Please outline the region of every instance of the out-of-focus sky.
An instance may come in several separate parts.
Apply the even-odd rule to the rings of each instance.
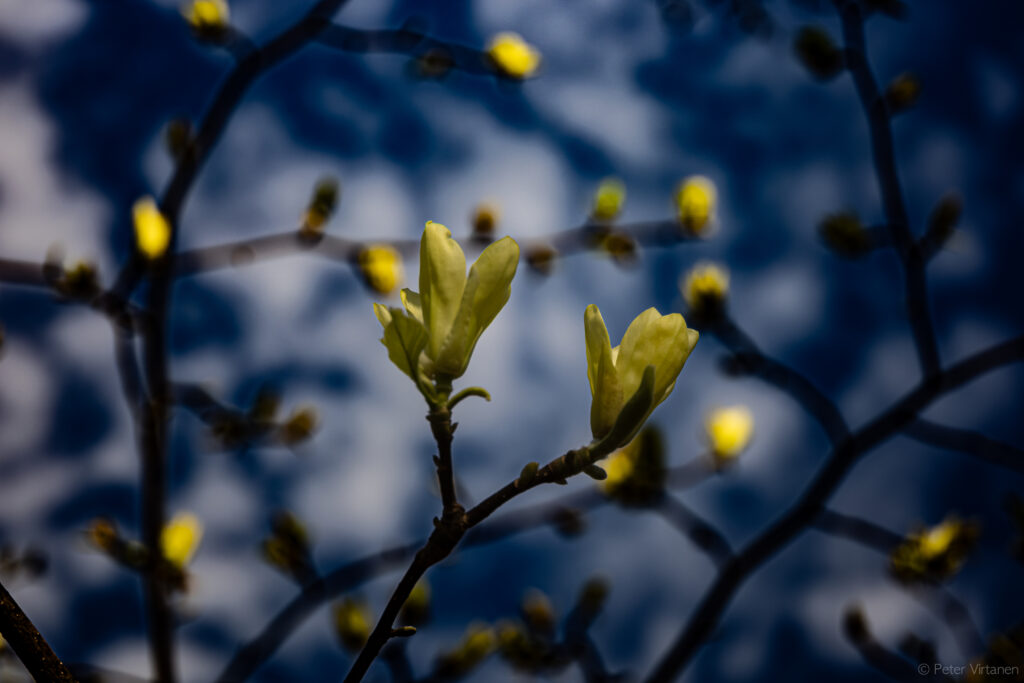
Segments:
[[[267,74],[249,92],[199,178],[181,217],[181,247],[196,247],[293,228],[319,176],[339,177],[344,196],[328,230],[350,238],[415,238],[430,218],[465,236],[473,207],[484,199],[501,205],[499,233],[534,239],[582,222],[599,179],[616,174],[629,188],[624,220],[668,219],[673,188],[686,174],[707,174],[720,189],[719,228],[710,240],[642,253],[641,267],[625,270],[593,254],[567,258],[547,280],[521,268],[509,303],[479,344],[463,384],[486,386],[494,401],[462,403],[454,452],[461,479],[477,500],[509,480],[530,460],[545,461],[590,439],[582,319],[585,305],[598,303],[615,339],[641,309],[680,310],[677,279],[694,261],[716,257],[731,267],[733,316],[766,351],[806,372],[859,426],[918,379],[895,258],[884,252],[850,264],[821,247],[815,227],[825,213],[852,208],[869,224],[882,221],[862,110],[847,75],[823,85],[813,81],[790,54],[792,34],[808,20],[839,32],[830,4],[766,2],[775,29],[766,37],[747,36],[719,3],[695,4],[692,24],[674,22],[653,0],[350,1],[336,20],[360,28],[395,28],[412,19],[439,38],[481,48],[496,31],[516,30],[544,54],[541,74],[520,85],[455,72],[439,83],[413,80],[403,55],[347,55],[314,45]],[[183,680],[205,681],[294,594],[294,586],[257,559],[271,509],[289,507],[310,523],[321,569],[426,533],[439,505],[430,485],[432,444],[417,391],[387,360],[368,294],[346,266],[306,254],[193,277],[175,286],[171,367],[174,380],[203,383],[226,401],[245,405],[262,383],[280,390],[286,408],[312,402],[324,422],[301,454],[261,447],[244,454],[210,453],[203,425],[183,411],[173,421],[170,510],[193,510],[206,525],[180,639]],[[50,245],[61,244],[69,260],[91,259],[108,285],[131,245],[130,204],[142,194],[159,194],[173,169],[162,143],[163,126],[174,116],[199,117],[232,62],[229,54],[193,40],[173,1],[7,0],[0,5],[0,256],[41,262]],[[134,532],[138,465],[131,422],[117,382],[110,324],[88,309],[61,305],[45,294],[0,284],[0,321],[7,335],[0,362],[0,541],[41,545],[52,561],[46,577],[12,590],[63,657],[145,675],[148,669],[137,580],[83,544],[79,532],[96,516],[110,516]],[[1020,332],[1024,199],[1021,7],[1005,0],[986,3],[913,2],[907,23],[875,17],[867,25],[871,55],[880,82],[910,69],[924,84],[918,107],[894,120],[898,161],[915,230],[948,189],[964,195],[962,230],[928,270],[941,355],[948,362]],[[513,616],[524,590],[539,587],[564,611],[590,574],[607,576],[613,592],[592,633],[612,669],[644,673],[671,642],[713,574],[710,562],[658,516],[607,508],[590,517],[588,534],[569,542],[545,529],[462,555],[431,572],[439,618],[409,643],[419,673],[473,621]],[[859,601],[881,639],[894,644],[908,629],[936,641],[944,661],[964,662],[946,626],[885,576],[884,557],[809,531],[748,583],[689,673],[689,680],[865,680],[871,676],[839,631],[844,606]],[[672,464],[701,455],[700,420],[716,404],[748,403],[756,418],[756,439],[736,470],[684,494],[738,546],[793,500],[827,454],[823,435],[792,401],[755,381],[726,379],[716,368],[723,349],[705,335],[654,421],[667,433]],[[1004,494],[1022,488],[1019,476],[898,437],[858,464],[839,492],[834,507],[903,531],[955,511],[984,521],[981,549],[951,586],[985,631],[1007,627],[1022,611],[1022,599],[1007,588],[1018,571],[1004,551],[1011,529],[999,509]],[[1024,446],[1018,417],[1024,371],[1002,370],[937,403],[927,415]],[[285,644],[256,680],[335,680],[348,668],[322,609]],[[234,1],[233,23],[263,41],[302,15],[311,2]],[[379,611],[397,578],[389,573],[363,591]],[[474,675],[477,681],[517,680],[495,659]],[[524,504],[557,496],[561,490],[536,490]]]

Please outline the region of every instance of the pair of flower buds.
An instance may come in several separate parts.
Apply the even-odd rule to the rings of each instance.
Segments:
[[[452,381],[464,375],[479,337],[507,302],[519,260],[519,246],[508,236],[487,246],[467,273],[465,254],[444,225],[428,222],[421,238],[419,292],[402,289],[401,298],[404,308],[373,304],[384,331],[382,340],[393,363],[413,380],[431,407],[447,404]],[[619,345],[613,348],[598,306],[589,305],[584,316],[588,376],[592,395],[591,426],[593,436],[611,450],[630,441],[656,406],[667,398],[699,336],[678,313],[663,316],[654,308],[647,309],[630,323]]]

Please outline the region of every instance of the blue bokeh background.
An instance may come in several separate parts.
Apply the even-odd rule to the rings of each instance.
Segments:
[[[482,339],[464,383],[488,387],[495,400],[461,405],[455,455],[461,479],[477,500],[510,479],[530,460],[546,461],[590,437],[581,311],[597,302],[615,338],[642,309],[679,310],[678,278],[695,260],[717,258],[731,268],[733,316],[766,351],[811,377],[857,427],[911,387],[918,377],[895,256],[883,250],[855,263],[839,260],[819,245],[815,227],[825,213],[854,209],[869,225],[883,221],[864,118],[849,77],[816,84],[790,55],[792,34],[808,21],[839,31],[830,3],[766,1],[767,22],[751,35],[728,3],[694,3],[690,16],[666,2],[351,0],[337,21],[363,28],[397,27],[414,20],[438,38],[478,48],[501,29],[520,32],[545,55],[541,76],[520,85],[457,72],[439,82],[415,80],[401,55],[352,55],[313,45],[262,77],[247,95],[199,178],[182,215],[181,247],[190,248],[292,229],[319,176],[338,176],[344,195],[330,231],[362,239],[415,238],[428,218],[466,235],[473,206],[486,199],[502,207],[500,230],[526,242],[580,223],[599,179],[616,174],[630,189],[624,220],[667,219],[678,179],[696,172],[712,177],[720,192],[719,229],[710,240],[643,252],[640,268],[623,269],[593,254],[566,259],[548,280],[522,269],[507,308]],[[346,265],[300,255],[183,279],[174,290],[171,369],[176,381],[201,382],[224,401],[245,406],[263,384],[280,391],[286,408],[316,404],[323,427],[298,455],[280,447],[216,453],[203,424],[182,410],[173,422],[170,508],[198,513],[206,528],[179,642],[184,680],[205,681],[294,594],[294,587],[257,558],[271,510],[287,507],[309,521],[322,570],[426,533],[439,504],[430,484],[432,443],[416,391],[387,361],[367,293]],[[233,62],[229,54],[194,40],[171,0],[41,0],[0,5],[0,255],[41,262],[51,244],[98,264],[107,285],[131,250],[130,204],[142,194],[159,194],[173,171],[161,135],[171,117],[199,118]],[[0,361],[0,542],[43,547],[52,565],[44,578],[10,587],[62,657],[143,675],[149,673],[138,581],[81,542],[80,531],[96,516],[110,516],[131,534],[137,531],[137,462],[131,418],[119,391],[109,322],[82,307],[61,305],[46,293],[0,284],[0,319],[7,337]],[[1013,0],[913,3],[908,22],[875,17],[867,25],[871,58],[882,83],[909,69],[924,85],[918,106],[892,124],[912,225],[917,232],[945,191],[961,192],[965,209],[959,232],[928,270],[942,360],[952,361],[1024,330],[1019,256],[1024,250],[1023,9]],[[563,613],[589,575],[607,576],[613,592],[592,634],[612,669],[644,673],[666,649],[714,574],[708,560],[658,516],[607,507],[588,517],[588,533],[569,542],[547,528],[461,555],[430,572],[438,618],[410,642],[409,654],[419,673],[472,622],[512,616],[528,588],[545,590]],[[894,646],[908,630],[934,640],[945,663],[967,661],[940,618],[889,580],[879,554],[812,531],[799,538],[743,587],[714,638],[690,668],[687,680],[871,680],[874,675],[840,634],[840,617],[851,602],[862,604],[880,640]],[[1000,506],[1021,478],[979,461],[897,437],[870,454],[842,485],[833,506],[902,532],[954,512],[982,521],[981,547],[950,586],[986,634],[1011,626],[1024,610],[1019,568],[1005,551],[1014,533]],[[683,499],[741,546],[792,501],[827,455],[821,431],[790,399],[752,379],[732,380],[717,371],[723,349],[705,335],[655,421],[665,430],[675,465],[701,455],[700,420],[714,405],[746,403],[757,418],[756,440],[736,470],[687,492]],[[1024,368],[1009,368],[978,381],[929,408],[927,417],[1024,446],[1019,420]],[[256,676],[261,681],[338,680],[349,665],[321,609]],[[260,42],[301,16],[312,2],[234,1],[233,23]],[[389,573],[360,591],[379,611],[397,578]],[[493,659],[472,680],[519,680]],[[536,490],[527,505],[565,492]]]

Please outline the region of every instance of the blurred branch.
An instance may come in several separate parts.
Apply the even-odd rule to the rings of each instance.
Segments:
[[[246,680],[280,647],[288,636],[319,606],[369,579],[374,578],[407,562],[425,540],[398,546],[347,564],[308,584],[263,630],[257,637],[239,649],[218,678],[218,683],[232,683]],[[562,527],[568,516],[588,511],[609,503],[610,499],[593,486],[560,497],[553,501],[529,506],[503,514],[468,531],[460,547],[464,549],[480,547],[503,540],[520,533],[545,526]],[[714,471],[704,464],[704,459],[695,459],[669,470],[668,477],[669,485],[679,489],[685,489],[712,475]]]
[[[181,252],[175,258],[174,277],[185,277],[229,267],[237,267],[272,258],[306,252],[311,252],[333,261],[344,262],[356,268],[359,254],[368,246],[386,244],[406,258],[417,256],[419,247],[419,240],[354,240],[326,234],[310,238],[296,230],[234,241],[219,245]],[[551,245],[560,257],[594,250],[609,230],[632,239],[637,244],[643,246],[669,246],[694,239],[673,220],[638,222],[613,226],[600,226],[589,223],[554,233],[542,240],[530,240],[538,245]],[[468,250],[477,250],[486,244],[472,238],[465,238],[459,242]],[[523,249],[524,258],[530,249]]]
[[[827,461],[798,499],[781,517],[771,524],[721,569],[686,625],[648,678],[651,683],[671,681],[683,669],[713,632],[735,594],[751,574],[815,521],[828,500],[860,457],[914,420],[918,412],[941,396],[992,370],[1024,359],[1024,337],[1017,337],[973,355],[937,375],[925,379],[920,385],[834,448]]]
[[[168,376],[167,321],[171,298],[172,268],[182,206],[202,166],[248,88],[261,73],[288,57],[308,42],[327,25],[332,15],[343,5],[345,0],[320,0],[297,22],[260,47],[255,47],[239,60],[220,87],[195,136],[187,145],[161,198],[160,210],[172,228],[166,255],[149,264],[143,264],[141,253],[137,248],[120,272],[111,297],[126,300],[142,276],[148,273],[150,282],[147,299],[148,318],[143,326],[143,368],[149,395],[140,418],[139,447],[142,460],[141,475],[141,517],[142,539],[152,559],[160,554],[160,536],[165,520],[169,380]],[[146,612],[151,651],[158,683],[174,682],[174,631],[173,616],[167,600],[167,587],[161,582],[151,558],[152,565],[145,575]]]
[[[916,666],[903,657],[880,644],[869,629],[866,618],[858,608],[850,608],[844,616],[843,623],[843,632],[847,639],[857,650],[866,663],[892,680],[908,683],[934,678],[930,676],[932,664],[921,664]]]
[[[904,586],[910,594],[922,601],[930,609],[937,610],[954,635],[962,654],[969,659],[984,651],[984,639],[964,603],[943,586],[937,585],[908,585]],[[904,540],[902,535],[867,520],[823,509],[813,524],[816,528],[832,535],[845,538],[887,555]]]
[[[894,144],[888,106],[878,87],[868,61],[863,18],[860,2],[849,0],[833,0],[841,20],[845,49],[846,66],[851,74],[868,122],[875,167],[886,220],[893,245],[900,258],[904,272],[906,307],[923,376],[929,377],[940,372],[940,359],[927,298],[925,259],[910,230],[907,211],[895,160]]]
[[[828,534],[849,539],[883,553],[888,553],[903,541],[903,536],[867,520],[857,517],[850,516],[827,509],[822,509],[814,521],[814,527]]]
[[[54,653],[46,641],[4,586],[0,582],[0,632],[29,672],[36,680],[56,683],[77,681],[67,667]]]
[[[1011,445],[989,438],[976,431],[951,427],[919,418],[912,422],[904,429],[904,433],[917,441],[940,448],[964,453],[1020,473],[1024,473],[1024,451]]]
[[[49,283],[44,276],[43,266],[41,264],[12,259],[0,258],[0,282],[17,285],[37,287],[49,287]]]
[[[849,430],[845,420],[835,403],[825,395],[808,379],[792,368],[763,354],[750,337],[728,316],[724,315],[708,327],[708,331],[734,354],[730,361],[729,371],[735,374],[753,375],[789,395],[820,423],[833,446],[849,436]]]
[[[666,520],[685,535],[699,548],[705,552],[719,568],[734,557],[731,545],[722,533],[704,519],[675,497],[667,493],[653,506]]]
[[[432,54],[443,63],[438,65],[446,69],[455,69],[471,74],[500,76],[497,71],[489,67],[486,53],[470,47],[442,41],[408,28],[377,30],[358,29],[332,23],[317,36],[317,42],[342,51],[358,53],[395,53],[418,57]]]

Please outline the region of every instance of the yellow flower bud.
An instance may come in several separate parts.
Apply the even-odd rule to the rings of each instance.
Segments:
[[[540,64],[541,55],[534,47],[525,42],[519,34],[512,32],[502,32],[493,37],[487,47],[487,53],[492,63],[498,71],[509,78],[521,80],[531,76],[536,72]]]
[[[738,405],[714,409],[708,416],[705,423],[705,429],[711,447],[712,455],[720,462],[730,461],[738,456],[748,446],[752,436],[754,425],[754,420],[751,412],[746,406]]]
[[[695,175],[682,180],[675,194],[675,199],[678,220],[687,231],[698,236],[706,233],[713,223],[717,202],[717,193],[714,183],[705,176]]]
[[[450,392],[450,382],[464,374],[478,339],[507,302],[519,259],[519,247],[512,238],[505,237],[487,246],[466,274],[465,254],[446,227],[431,221],[427,223],[420,245],[420,292],[403,289],[400,296],[405,310],[375,304],[375,312],[384,330],[382,342],[389,351],[389,358],[426,394],[431,392],[424,384],[427,379],[434,379],[440,392]]]
[[[184,16],[195,31],[204,33],[221,31],[228,27],[230,19],[230,11],[226,0],[193,0],[183,10]]]
[[[664,491],[664,485],[667,476],[664,441],[660,430],[652,426],[647,426],[630,443],[611,454],[601,465],[608,475],[601,485],[603,492],[621,504],[629,506],[644,506],[656,501]]]
[[[149,259],[157,259],[164,255],[170,242],[171,230],[169,223],[160,211],[154,199],[148,195],[136,201],[133,207],[133,216],[137,249]]]
[[[910,533],[899,546],[894,549],[890,556],[890,570],[897,579],[907,582],[925,581],[930,582],[948,579],[957,573],[975,544],[978,534],[977,525],[951,516],[939,524]]]
[[[676,313],[663,316],[654,308],[649,308],[632,321],[624,334],[620,345],[612,348],[605,324],[597,306],[589,305],[585,313],[585,333],[588,376],[592,395],[591,426],[594,439],[601,439],[616,431],[614,448],[629,442],[656,406],[665,400],[674,388],[675,382],[699,336],[698,331],[688,328],[682,315]],[[627,415],[626,407],[637,413]],[[623,415],[630,424],[621,424]],[[647,399],[641,400],[642,393]]]
[[[696,313],[703,315],[721,308],[727,298],[729,287],[729,272],[724,266],[711,262],[700,262],[692,267],[683,278],[681,288],[684,300],[690,309]]]
[[[191,560],[199,546],[203,533],[203,526],[197,517],[190,513],[180,513],[171,519],[164,527],[161,534],[161,549],[164,556],[172,565],[179,569],[183,569]]]
[[[385,244],[367,246],[360,251],[357,260],[361,275],[369,288],[382,295],[390,295],[401,283],[404,275],[401,256],[395,248]]]
[[[349,651],[355,653],[359,652],[365,644],[370,634],[370,617],[365,603],[351,598],[345,598],[333,607],[333,619],[335,631],[342,645]]]
[[[595,192],[592,203],[591,214],[592,218],[597,221],[612,221],[621,213],[626,197],[626,186],[617,178],[609,178],[602,181]]]

